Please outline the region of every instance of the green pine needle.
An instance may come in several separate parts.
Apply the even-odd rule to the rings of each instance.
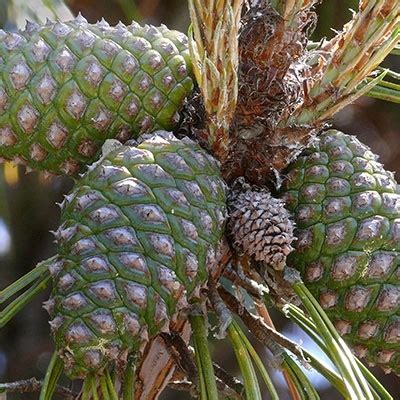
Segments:
[[[264,382],[271,397],[271,400],[279,400],[279,396],[267,371],[264,364],[261,359],[252,345],[237,322],[233,320],[232,323],[234,326],[242,341],[246,347],[248,352],[253,360]]]
[[[99,380],[102,397],[102,398],[107,399],[111,398],[109,396],[108,390],[107,379],[106,380],[105,376],[101,376]]]
[[[399,56],[400,54],[400,44],[397,45],[392,49],[391,54],[394,55]]]
[[[94,380],[92,376],[88,376],[84,381],[83,383],[82,390],[82,400],[90,400],[90,395],[92,391],[93,393],[93,385],[95,389],[96,387],[94,383]]]
[[[242,374],[245,391],[247,400],[261,400],[262,398],[260,389],[258,381],[251,359],[250,355],[246,346],[243,342],[235,324],[231,323],[227,330],[231,343],[232,347],[234,350],[240,370]]]
[[[303,282],[294,282],[293,289],[299,297],[303,305],[310,315],[314,322],[321,336],[325,343],[331,357],[343,378],[350,398],[356,398],[372,400],[375,399],[365,378],[361,372],[350,350],[339,335],[321,307],[306,287]]]
[[[292,379],[295,384],[302,399],[307,400],[319,400],[320,398],[318,394],[310,381],[302,370],[299,366],[293,359],[290,355],[284,353],[284,367],[289,373]]]
[[[106,399],[113,400],[119,400],[118,395],[116,391],[112,380],[108,369],[105,369],[104,374],[106,380],[107,390],[108,388],[109,397]]]
[[[48,266],[55,258],[55,256],[38,264],[35,268],[1,291],[0,292],[0,304],[2,304],[16,294],[21,290],[34,283],[38,278],[42,279],[48,276]]]
[[[118,0],[118,2],[121,8],[125,15],[126,20],[129,21],[134,21],[138,22],[142,20],[142,16],[137,6],[134,1],[130,0]]]
[[[0,328],[4,327],[5,325],[35,297],[44,290],[45,290],[49,282],[51,277],[48,275],[46,275],[37,281],[28,289],[16,299],[11,303],[1,312],[0,323]]]
[[[382,80],[367,93],[368,96],[378,99],[395,103],[400,104],[400,84],[392,82],[386,80]],[[400,74],[396,72],[389,69],[385,69],[387,77],[400,82]],[[366,81],[370,82],[372,79],[370,78]],[[384,69],[380,68],[381,72]]]
[[[214,370],[208,344],[208,332],[204,314],[199,310],[195,310],[189,317],[193,333],[193,340],[195,352],[195,357],[199,373],[200,389],[200,400],[218,400],[218,392]]]
[[[326,354],[329,356],[329,351],[325,343],[318,334],[318,330],[313,320],[306,315],[301,309],[292,304],[286,304],[281,311],[289,318],[305,331],[321,349]],[[356,361],[361,371],[368,382],[374,395],[374,398],[384,400],[393,400],[393,398],[382,385],[366,367],[357,358]],[[328,369],[323,374],[332,384],[337,389],[344,395],[345,395],[343,384],[340,378],[335,374],[331,375],[332,371]],[[310,364],[318,371],[322,374],[322,369],[315,364],[315,360],[310,360]],[[312,355],[306,353],[308,358]]]
[[[52,400],[54,392],[56,388],[57,383],[60,377],[63,370],[63,362],[58,356],[57,352],[54,352],[49,364],[40,394],[39,400]]]
[[[98,396],[98,384],[96,379],[92,379],[91,381],[92,393],[93,400],[100,400]]]
[[[134,398],[134,394],[135,390],[134,391],[135,383],[135,372],[134,357],[131,357],[128,359],[128,363],[126,367],[124,376],[123,385],[123,400],[131,400]]]

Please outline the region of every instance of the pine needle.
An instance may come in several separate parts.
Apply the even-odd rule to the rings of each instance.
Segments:
[[[229,146],[229,129],[233,118],[237,100],[238,86],[237,70],[238,66],[238,34],[243,0],[223,0],[219,1],[209,0],[189,0],[189,9],[191,20],[191,27],[189,31],[189,48],[192,60],[194,72],[198,85],[202,94],[205,107],[207,113],[208,135],[209,144],[218,158],[225,159]]]
[[[45,278],[48,274],[48,265],[56,258],[54,257],[40,263],[33,269],[13,283],[6,288],[0,291],[0,304],[5,302],[21,290],[33,284],[37,279],[41,279]]]
[[[292,115],[288,115],[281,126],[291,126],[298,123],[305,124],[316,124],[330,118],[344,107],[366,93],[365,86],[361,85],[376,69],[398,44],[400,39],[399,31],[400,27],[400,2],[391,0],[372,0],[370,1],[361,1],[359,10],[345,27],[343,31],[328,42],[323,42],[320,48],[313,49],[313,63],[310,67],[309,79],[311,86],[306,94],[304,102],[298,107]],[[368,91],[373,88],[370,80],[369,84]],[[380,82],[372,81],[375,85]]]
[[[190,321],[193,333],[193,340],[195,351],[195,357],[200,380],[200,400],[218,400],[218,393],[215,375],[207,340],[208,332],[206,324],[205,317],[199,308],[198,310],[192,310],[190,317]]]
[[[45,377],[40,395],[39,400],[49,400],[53,399],[53,394],[56,388],[57,383],[60,376],[63,370],[63,364],[57,353],[58,352],[54,352],[49,364]]]
[[[256,400],[260,400],[262,399],[257,377],[249,354],[245,344],[243,342],[237,328],[237,325],[231,323],[228,328],[228,334],[233,348],[243,377],[246,396],[246,399]]]

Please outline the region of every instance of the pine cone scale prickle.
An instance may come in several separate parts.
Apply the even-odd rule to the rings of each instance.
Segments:
[[[68,375],[82,377],[91,372],[99,372],[108,364],[126,359],[126,354],[136,352],[146,344],[148,339],[163,331],[168,331],[169,322],[187,309],[189,300],[198,297],[201,286],[206,283],[209,271],[216,264],[216,254],[223,231],[225,216],[225,185],[219,175],[218,163],[195,143],[187,139],[179,140],[168,132],[158,132],[152,137],[145,137],[140,145],[119,147],[91,166],[62,205],[62,224],[55,234],[59,248],[59,259],[50,268],[54,281],[52,298],[46,305],[53,319],[50,323],[58,351],[63,359]],[[193,186],[197,187],[197,192],[190,192]]]
[[[399,266],[400,212],[400,197],[393,174],[385,170],[371,151],[354,137],[332,130],[324,133],[314,147],[304,153],[289,170],[283,192],[289,209],[294,213],[297,230],[296,249],[289,262],[302,272],[305,282],[331,318],[339,332],[353,347],[357,355],[365,357],[371,365],[378,364],[386,370],[400,373],[400,270]]]
[[[18,33],[0,33],[0,157],[13,160],[33,168],[44,169],[57,173],[76,174],[86,163],[93,162],[106,138],[115,138],[123,142],[142,133],[158,129],[172,129],[179,121],[179,112],[187,95],[191,92],[193,84],[186,36],[178,32],[169,30],[165,27],[141,26],[135,23],[127,27],[122,24],[112,28],[104,21],[92,26],[79,16],[75,21],[50,23],[40,27],[35,24],[28,24],[25,31]]]

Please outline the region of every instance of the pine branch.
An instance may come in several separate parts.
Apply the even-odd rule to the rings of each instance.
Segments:
[[[183,392],[187,392],[191,397],[196,398],[194,385],[188,381],[180,381],[172,380],[168,385],[168,387],[174,390]],[[224,384],[221,380],[217,379],[217,385],[220,393],[225,399],[240,400],[244,398],[241,395],[233,390],[229,387]]]
[[[220,366],[218,364],[214,363],[213,363],[215,374],[217,378],[218,378],[220,382],[224,383],[225,386],[229,388],[240,397],[241,399],[244,393],[244,389],[243,385],[238,379],[231,375]],[[217,383],[218,385],[218,380]]]
[[[192,393],[199,393],[198,386],[198,373],[194,358],[193,353],[190,349],[187,344],[177,332],[171,332],[170,334],[164,333],[160,335],[164,340],[167,346],[168,350],[174,359],[176,363],[184,372],[189,381],[192,383],[191,387]]]
[[[161,335],[167,344],[169,352],[173,357],[175,361],[181,368],[189,381],[172,381],[169,386],[178,390],[188,391],[191,395],[193,397],[197,398],[199,393],[198,386],[198,373],[194,359],[194,352],[193,348],[188,346],[178,333],[169,334],[163,333]],[[216,381],[218,390],[226,396],[230,398],[240,399],[240,396],[243,391],[243,387],[237,379],[230,375],[222,368],[213,362],[214,373],[217,379]]]
[[[174,380],[168,383],[168,387],[176,391],[185,392],[189,394],[192,398],[196,398],[196,389],[192,383],[188,381],[176,381]]]
[[[230,265],[224,269],[223,276],[232,282],[233,285],[238,285],[244,289],[255,298],[263,298],[269,291],[268,287],[258,283],[247,276],[240,270],[234,270]]]
[[[189,382],[180,382],[185,388],[186,391],[190,389],[190,394],[198,396],[198,374],[194,358],[194,351],[192,347],[188,347],[186,343],[179,334],[180,333],[172,332],[170,334],[162,333],[161,335],[165,341],[171,354],[186,376]],[[217,378],[217,384],[218,390],[223,391],[226,393],[235,394],[235,398],[240,396],[244,390],[242,385],[239,380],[229,374],[221,367],[217,364],[213,362],[214,371]]]

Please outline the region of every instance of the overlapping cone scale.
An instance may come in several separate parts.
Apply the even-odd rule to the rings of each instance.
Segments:
[[[289,212],[285,209],[282,200],[274,198],[267,190],[261,188],[251,187],[249,187],[238,193],[230,197],[229,206],[230,210],[229,227],[231,233],[235,244],[240,250],[257,261],[263,262],[268,267],[278,270],[284,269],[287,257],[293,249],[292,242],[294,238],[293,231],[293,225]]]
[[[46,170],[52,173],[74,175],[86,165],[95,160],[105,139],[114,138],[123,141],[157,129],[171,130],[180,120],[179,112],[187,95],[191,92],[193,85],[187,39],[184,34],[168,29],[164,26],[156,27],[148,25],[142,26],[136,23],[126,26],[121,23],[112,28],[104,21],[92,25],[79,15],[74,21],[50,23],[40,26],[28,22],[25,31],[14,33],[0,31],[0,158],[10,159],[34,169]]]
[[[289,169],[283,192],[289,209],[293,212],[297,226],[297,235],[296,249],[290,257],[290,263],[301,271],[304,281],[333,321],[338,331],[353,348],[358,356],[365,357],[370,365],[380,365],[385,371],[400,374],[400,196],[393,173],[385,170],[371,151],[355,137],[333,130],[324,133],[311,149],[307,150]]]
[[[225,182],[220,178],[218,162],[196,144],[188,139],[179,140],[170,133],[161,130],[136,146],[121,146],[90,167],[86,174],[81,178],[62,204],[62,224],[55,234],[58,244],[59,258],[50,268],[54,283],[51,299],[45,305],[52,318],[50,323],[57,349],[64,362],[67,373],[73,377],[83,377],[90,372],[99,372],[108,364],[126,359],[127,354],[137,352],[153,337],[162,331],[168,331],[170,321],[188,309],[188,304],[199,296],[199,290],[206,282],[210,271],[215,267],[218,248],[224,228],[225,214]]]

